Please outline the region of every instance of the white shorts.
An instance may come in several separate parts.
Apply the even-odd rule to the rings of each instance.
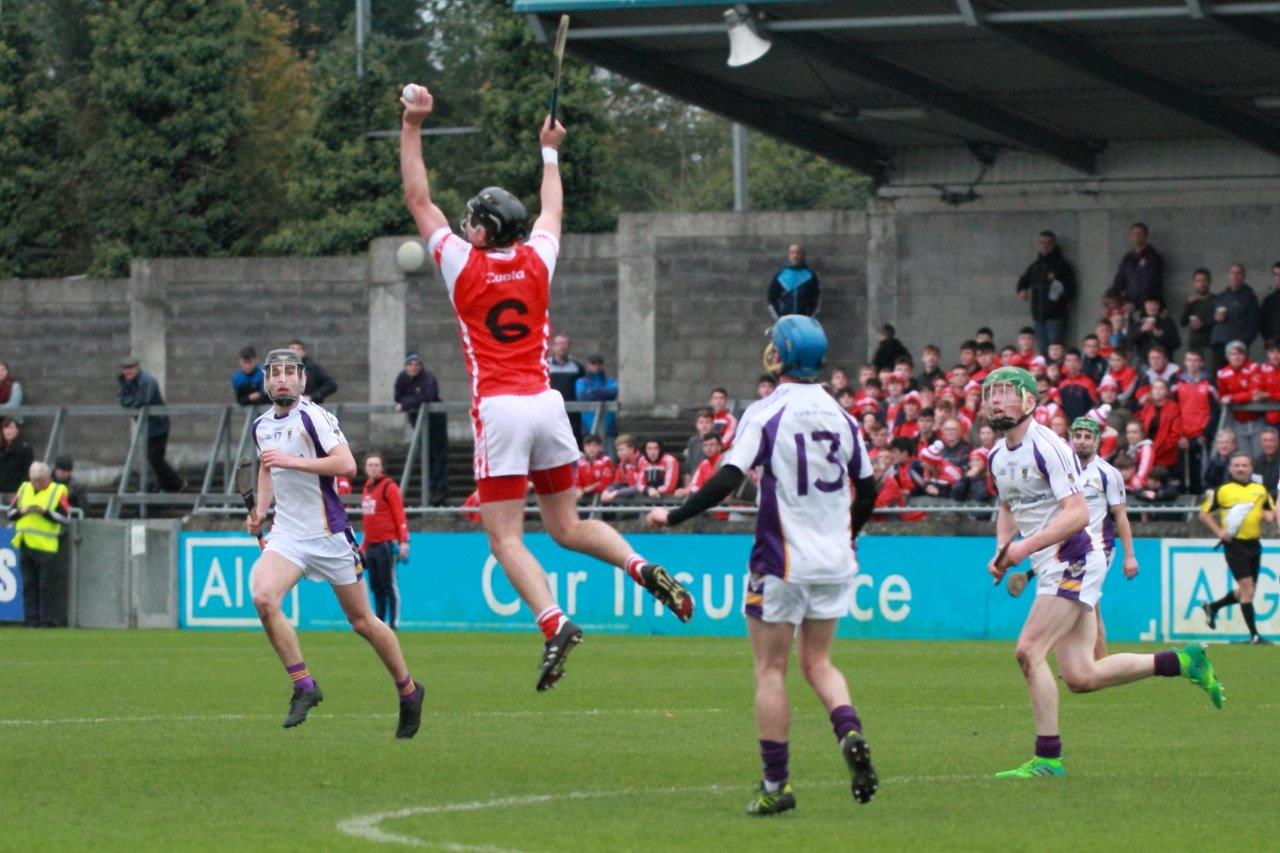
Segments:
[[[851,613],[853,590],[853,576],[841,581],[829,583],[813,583],[791,582],[775,576],[751,573],[747,575],[743,611],[747,616],[756,618],[768,623],[781,623],[798,624],[807,619],[838,619]]]
[[[480,398],[471,410],[475,442],[474,457],[474,476],[477,481],[487,477],[526,475],[532,470],[545,470],[577,462],[581,454],[571,428],[561,394],[553,389],[532,395],[500,395]]]
[[[1102,595],[1102,589],[1109,563],[1103,553],[1095,550],[1088,553],[1083,563],[1068,564],[1057,560],[1047,560],[1035,566],[1037,582],[1036,595],[1053,595],[1079,602],[1089,609],[1095,609]]]
[[[362,563],[352,535],[348,531],[316,538],[298,539],[282,533],[272,533],[268,538],[265,550],[276,553],[302,569],[307,578],[314,581],[327,581],[334,585],[347,585],[355,583],[361,579]]]

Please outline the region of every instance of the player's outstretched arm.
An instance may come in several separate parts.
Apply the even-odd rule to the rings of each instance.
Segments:
[[[566,135],[566,130],[561,123],[547,116],[544,121],[538,137],[544,152],[543,156],[544,162],[540,195],[541,209],[532,229],[547,231],[558,240],[561,234],[564,204],[562,182],[558,162],[558,150]],[[550,149],[555,152],[554,156],[547,154],[544,149]]]
[[[673,526],[696,516],[717,505],[732,493],[741,483],[745,476],[743,471],[733,465],[725,464],[696,492],[688,497],[684,503],[674,509],[669,510],[662,508],[652,510],[646,518],[646,522],[651,526]]]
[[[427,88],[419,85],[414,88],[414,100],[410,103],[403,96],[400,100],[405,109],[402,119],[402,129],[400,144],[402,178],[405,201],[423,238],[428,238],[442,227],[448,226],[448,221],[443,212],[431,200],[427,173],[422,154],[421,127],[425,118],[431,114],[434,100]]]

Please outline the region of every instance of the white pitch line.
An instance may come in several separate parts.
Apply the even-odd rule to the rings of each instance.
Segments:
[[[100,725],[168,722],[208,722],[266,720],[275,720],[279,715],[263,714],[227,714],[197,715],[151,715],[50,718],[20,718],[0,719],[0,727],[72,725]],[[429,711],[423,715],[435,718],[480,717],[520,718],[525,717],[535,718],[548,716],[601,717],[620,715],[633,716],[676,716],[684,714],[719,714],[725,711],[720,708],[684,708],[662,709],[641,708],[623,709],[597,709],[582,709],[446,711]],[[397,713],[328,713],[321,711],[310,717],[308,721],[322,721],[326,719],[384,719],[397,718]]]

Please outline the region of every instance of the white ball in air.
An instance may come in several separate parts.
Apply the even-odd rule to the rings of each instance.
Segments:
[[[397,264],[405,273],[412,273],[420,271],[424,268],[426,260],[425,250],[421,243],[415,240],[411,240],[401,244],[396,253]]]

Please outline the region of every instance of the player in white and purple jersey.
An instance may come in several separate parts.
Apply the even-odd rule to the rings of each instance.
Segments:
[[[373,614],[361,575],[362,563],[347,516],[336,490],[335,477],[356,475],[356,462],[334,416],[302,395],[306,374],[301,360],[291,349],[277,349],[268,354],[265,365],[265,387],[274,407],[254,420],[253,438],[261,460],[254,508],[245,523],[250,533],[258,536],[274,497],[275,517],[266,546],[251,571],[251,596],[268,638],[294,683],[285,729],[304,722],[310,709],[321,702],[324,696],[304,663],[296,631],[281,610],[282,597],[304,577],[329,583],[353,629],[373,646],[396,683],[400,701],[396,738],[412,738],[420,726],[424,687],[410,677],[396,634]]]
[[[1035,756],[1017,768],[995,774],[1000,778],[1065,777],[1058,720],[1058,688],[1046,657],[1053,651],[1063,679],[1073,692],[1090,692],[1156,675],[1171,677],[1183,675],[1206,691],[1217,708],[1222,706],[1222,689],[1202,644],[1194,643],[1176,651],[1162,651],[1154,655],[1118,654],[1094,660],[1097,619],[1094,614],[1107,568],[1101,526],[1092,527],[1082,486],[1083,474],[1075,453],[1050,430],[1029,418],[1038,404],[1036,380],[1027,370],[1011,366],[994,369],[983,382],[983,403],[992,426],[1004,434],[989,455],[989,466],[998,488],[997,551],[987,568],[998,584],[1008,570],[1030,556],[1038,580],[1036,598],[1017,641],[1016,655],[1028,686],[1036,730]]]
[[[1112,465],[1097,455],[1101,424],[1083,415],[1071,424],[1071,446],[1081,466],[1081,484],[1088,511],[1090,532],[1101,536],[1105,564],[1110,567],[1114,553],[1117,534],[1124,550],[1123,571],[1127,580],[1135,577],[1139,570],[1132,539],[1132,533],[1126,510],[1126,493],[1123,479]],[[1095,660],[1106,656],[1106,632],[1099,601],[1094,608],[1097,620],[1097,636],[1094,648]],[[1010,594],[1016,597],[1020,595],[1028,580],[1034,576],[1034,570],[1011,573],[1007,581]]]
[[[776,391],[750,406],[739,422],[732,449],[726,452],[720,470],[679,508],[651,510],[647,520],[654,526],[675,525],[713,507],[735,490],[749,470],[761,470],[755,542],[750,555],[744,607],[755,657],[756,715],[764,778],[747,811],[753,815],[773,815],[796,807],[788,777],[790,714],[784,680],[793,643],[798,640],[798,656],[804,675],[825,706],[851,775],[853,797],[860,803],[869,802],[879,784],[844,675],[829,660],[838,618],[850,614],[857,563],[853,540],[873,510],[875,489],[871,465],[857,425],[817,381],[828,344],[820,323],[809,317],[789,314],[775,324],[767,359],[782,373]],[[851,483],[856,485],[856,499],[851,499]]]

